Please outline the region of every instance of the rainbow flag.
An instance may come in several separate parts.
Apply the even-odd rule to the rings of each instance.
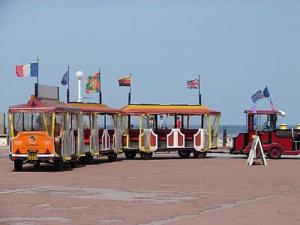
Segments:
[[[131,86],[131,76],[132,76],[130,72],[130,75],[125,77],[122,77],[118,79],[119,86]]]
[[[100,80],[100,73],[98,72],[93,75],[88,77],[88,80],[86,86],[86,93],[90,94],[91,93],[95,93],[100,91],[100,85],[101,87]]]

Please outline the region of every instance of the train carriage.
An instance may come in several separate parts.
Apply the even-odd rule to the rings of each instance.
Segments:
[[[212,110],[205,106],[197,105],[169,105],[147,104],[140,104],[136,105],[130,105],[124,106],[121,110],[125,116],[123,117],[127,120],[123,123],[126,124],[125,131],[123,138],[123,150],[127,159],[134,159],[138,151],[142,159],[150,159],[154,152],[163,151],[167,152],[172,151],[178,151],[179,156],[183,158],[188,158],[192,152],[195,157],[205,157],[208,150],[217,147],[217,140],[220,117],[220,112]],[[162,124],[159,120],[163,115],[165,119],[168,119],[169,124]],[[193,123],[190,121],[196,121]]]
[[[73,103],[68,103],[68,105],[73,106],[80,109],[81,122],[78,126],[78,133],[77,137],[78,143],[78,156],[80,160],[86,163],[90,163],[93,158],[101,156],[107,156],[110,161],[114,161],[117,159],[117,155],[122,151],[122,132],[121,115],[119,110],[111,108],[104,104],[92,103],[83,103],[75,102]]]
[[[38,99],[34,96],[25,104],[17,105],[9,107],[9,120],[10,144],[9,157],[14,163],[14,167],[15,171],[21,171],[24,163],[29,163],[39,167],[41,162],[50,163],[54,164],[57,170],[62,170],[65,162],[69,163],[73,166],[76,166],[76,146],[74,134],[75,130],[71,125],[71,118],[78,117],[79,113],[78,109],[67,105],[64,103],[57,100],[46,100]]]

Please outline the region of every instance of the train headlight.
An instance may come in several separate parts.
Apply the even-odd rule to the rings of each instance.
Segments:
[[[286,114],[284,111],[280,110],[278,110],[280,116],[284,117]]]

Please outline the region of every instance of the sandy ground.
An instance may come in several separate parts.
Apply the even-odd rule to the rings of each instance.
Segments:
[[[39,169],[26,164],[23,172],[12,172],[12,164],[5,155],[0,153],[0,224],[11,225],[33,225],[92,224],[107,225],[130,224],[156,225],[173,224],[231,224],[235,225],[270,224],[275,225],[300,224],[300,157],[278,160],[268,160],[268,166],[245,166],[246,158],[234,157],[224,154],[211,154],[205,159],[179,159],[176,154],[156,155],[155,159],[147,161],[139,160],[121,160],[111,163],[104,159],[97,160],[94,164],[73,169],[68,166],[64,172],[56,172],[51,165],[42,165]]]

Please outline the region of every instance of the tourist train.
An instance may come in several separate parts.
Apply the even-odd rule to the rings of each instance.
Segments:
[[[58,90],[53,89],[55,97],[40,96],[38,92],[30,98],[28,102],[23,104],[9,107],[9,157],[14,163],[14,171],[21,171],[24,164],[29,163],[37,167],[42,163],[52,163],[58,171],[63,170],[65,163],[75,167],[79,161],[85,164],[91,163],[93,159],[102,156],[107,156],[110,161],[115,161],[120,153],[124,152],[127,159],[133,159],[138,152],[142,159],[150,159],[155,152],[162,151],[178,151],[179,157],[188,158],[192,152],[195,158],[204,157],[209,150],[217,147],[217,140],[220,117],[220,112],[208,108],[202,105],[156,105],[146,104],[125,106],[120,109],[115,109],[103,104],[75,102],[64,103],[58,100]],[[162,124],[158,124],[161,117],[165,118]],[[50,89],[46,86],[48,94]]]
[[[9,157],[14,163],[14,171],[21,171],[24,164],[29,163],[37,167],[42,163],[52,163],[58,171],[63,170],[66,163],[75,168],[78,162],[88,164],[98,157],[105,156],[111,161],[117,160],[119,154],[124,152],[126,159],[134,159],[138,153],[143,160],[151,159],[153,154],[161,152],[172,152],[176,151],[181,158],[188,158],[192,153],[195,158],[203,158],[212,149],[217,148],[219,126],[221,113],[202,105],[176,104],[172,105],[150,104],[129,104],[119,109],[115,109],[103,104],[94,103],[72,102],[67,103],[59,101],[58,89],[44,85],[36,86],[35,94],[26,103],[9,107],[8,113],[9,125]],[[290,129],[284,124],[277,127],[278,116],[284,116],[284,112],[273,109],[271,110],[259,110],[255,109],[245,110],[247,121],[247,131],[233,138],[233,145],[230,150],[230,154],[249,154],[254,137],[259,135],[264,151],[270,159],[277,159],[284,155],[300,155],[300,126]],[[43,96],[43,88],[47,90],[44,92],[53,96]]]

